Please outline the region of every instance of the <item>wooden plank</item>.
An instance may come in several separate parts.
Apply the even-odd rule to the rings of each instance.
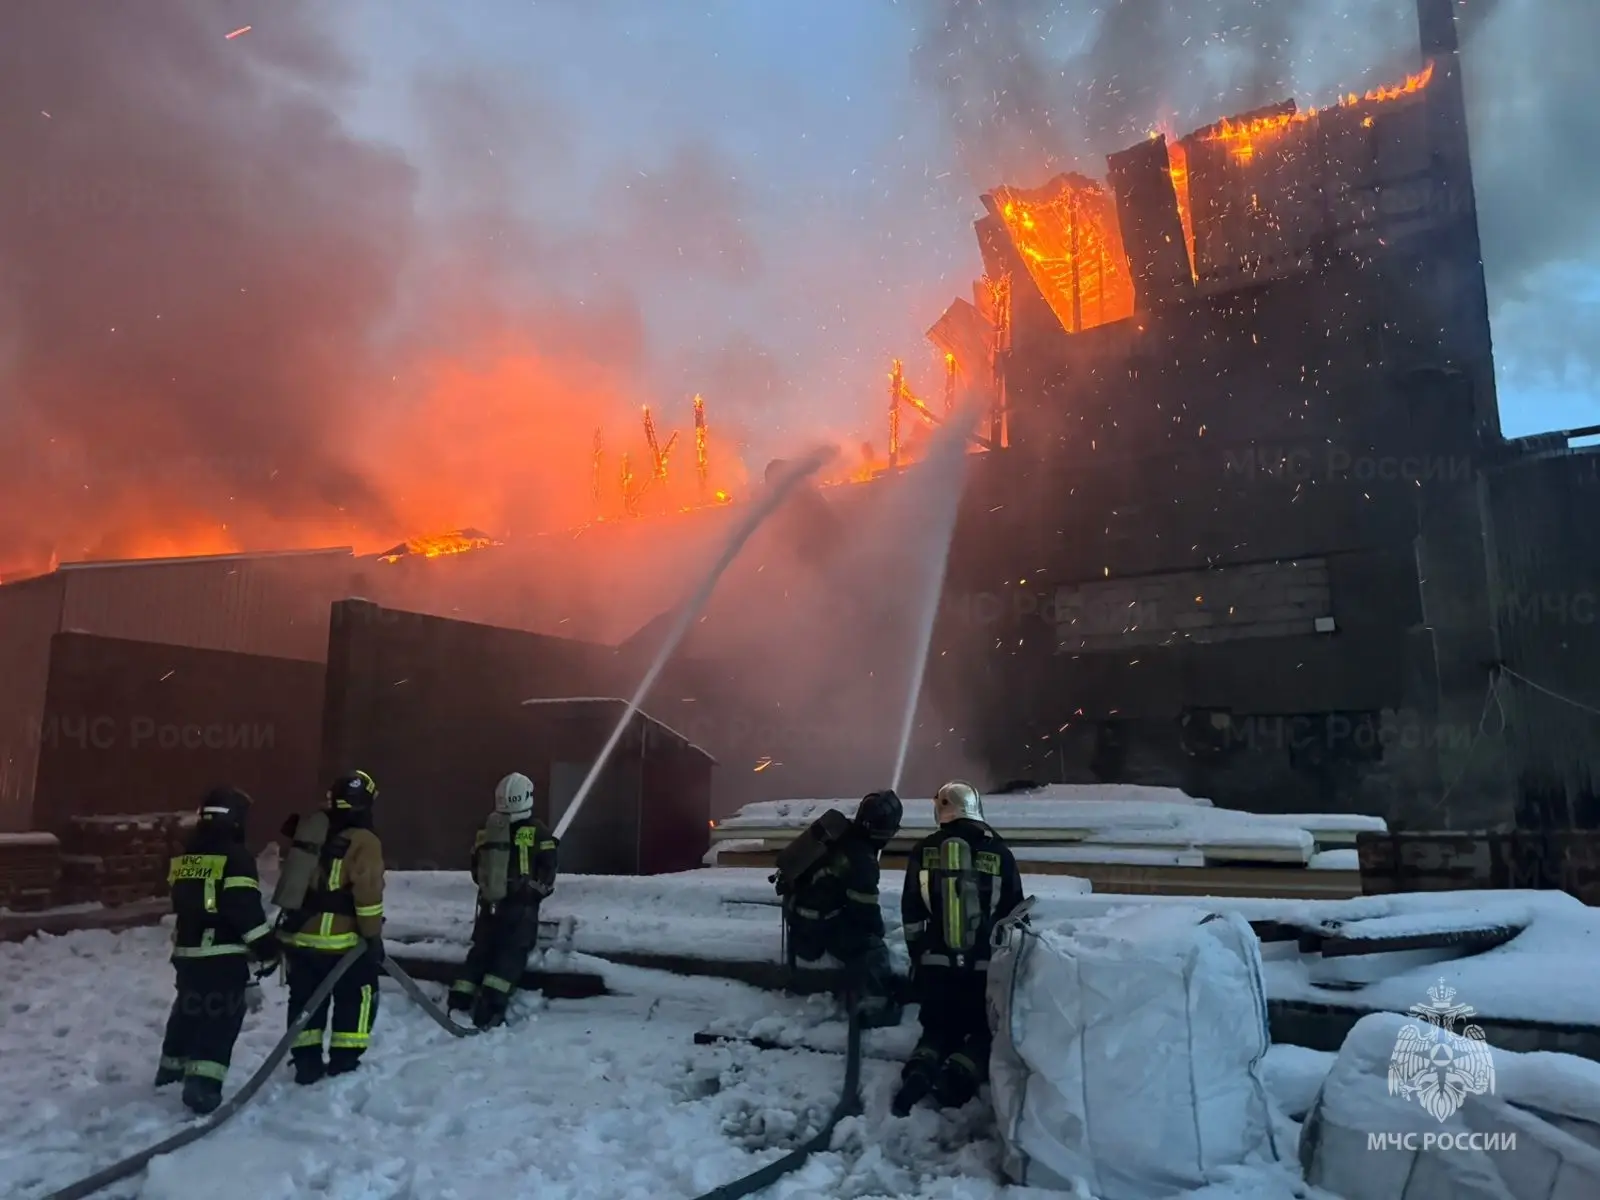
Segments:
[[[0,942],[19,942],[36,935],[57,936],[76,931],[93,929],[118,932],[133,928],[157,925],[171,911],[169,900],[163,897],[127,905],[67,913],[25,913],[0,916]]]
[[[1116,211],[1126,257],[1132,274],[1138,311],[1148,311],[1154,306],[1188,296],[1193,292],[1193,274],[1173,181],[1166,137],[1159,135],[1126,150],[1107,156],[1108,179],[1116,200]]]
[[[1410,831],[1360,834],[1357,843],[1362,889],[1368,895],[1429,891],[1520,889],[1565,891],[1588,905],[1600,904],[1600,830],[1571,830],[1550,832],[1472,833]]]
[[[1522,926],[1497,925],[1484,928],[1434,932],[1403,936],[1381,937],[1345,937],[1338,935],[1318,937],[1316,950],[1324,957],[1344,957],[1418,950],[1460,948],[1465,956],[1480,953],[1507,943],[1524,931]]]

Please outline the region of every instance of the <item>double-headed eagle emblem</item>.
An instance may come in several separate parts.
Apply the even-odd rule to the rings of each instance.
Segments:
[[[1473,1006],[1453,1003],[1456,990],[1441,980],[1428,991],[1429,1003],[1410,1006],[1410,1015],[1421,1018],[1424,1023],[1409,1023],[1400,1029],[1391,1057],[1388,1078],[1389,1094],[1415,1099],[1441,1123],[1458,1111],[1467,1097],[1494,1093],[1495,1075],[1492,1054],[1481,1026],[1468,1024],[1457,1033],[1456,1024],[1474,1015]]]

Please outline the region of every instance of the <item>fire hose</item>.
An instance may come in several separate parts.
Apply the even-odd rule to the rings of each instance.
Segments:
[[[740,1200],[776,1183],[779,1179],[803,1166],[813,1154],[828,1150],[834,1131],[842,1120],[861,1112],[860,1085],[862,1031],[858,1014],[852,1012],[849,1019],[847,1042],[845,1080],[840,1098],[826,1123],[812,1138],[788,1154],[739,1179],[706,1192],[694,1200]]]
[[[360,946],[346,953],[309,997],[303,1010],[245,1084],[210,1115],[166,1139],[48,1195],[42,1200],[82,1200],[109,1186],[140,1172],[154,1159],[182,1148],[215,1131],[250,1102],[290,1051],[296,1038],[302,1033],[319,1007],[326,1001],[343,975],[367,952]],[[459,1026],[423,993],[415,981],[397,964],[386,958],[382,967],[430,1018],[457,1037],[475,1036],[481,1030]]]

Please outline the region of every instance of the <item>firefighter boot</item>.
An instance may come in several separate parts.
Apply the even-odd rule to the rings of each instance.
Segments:
[[[294,1054],[293,1060],[295,1083],[304,1086],[311,1085],[320,1081],[326,1073],[326,1066],[319,1046],[314,1051]]]
[[[154,1078],[154,1086],[159,1089],[182,1081],[185,1076],[185,1063],[180,1060],[171,1060],[163,1059]]]
[[[338,1076],[354,1071],[359,1067],[361,1060],[361,1051],[334,1050],[329,1053],[326,1072],[328,1076]]]
[[[189,1075],[185,1078],[182,1093],[182,1101],[185,1106],[197,1114],[206,1115],[212,1113],[220,1106],[222,1097],[222,1085],[221,1081],[198,1075]]]
[[[451,1013],[470,1013],[474,1005],[474,991],[468,986],[457,984],[451,988],[447,998],[447,1011]]]
[[[938,1104],[942,1107],[956,1109],[963,1107],[977,1095],[980,1080],[977,1065],[965,1053],[957,1053],[950,1056],[940,1067],[933,1084],[933,1093]]]
[[[891,1111],[895,1117],[907,1117],[914,1107],[933,1092],[938,1064],[937,1056],[931,1051],[920,1047],[914,1053],[902,1073],[900,1086],[892,1100]]]
[[[479,993],[472,1011],[472,1018],[474,1026],[481,1030],[493,1028],[504,1023],[509,998],[505,994],[486,987]]]

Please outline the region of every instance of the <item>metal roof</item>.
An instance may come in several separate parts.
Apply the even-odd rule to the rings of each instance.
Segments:
[[[625,699],[614,697],[591,697],[556,697],[527,699],[522,702],[523,706],[563,704],[590,704],[613,705],[627,707],[630,702]],[[666,723],[652,716],[640,708],[635,714],[670,734],[691,749],[703,755],[714,765],[720,765],[719,761],[709,752]]]

